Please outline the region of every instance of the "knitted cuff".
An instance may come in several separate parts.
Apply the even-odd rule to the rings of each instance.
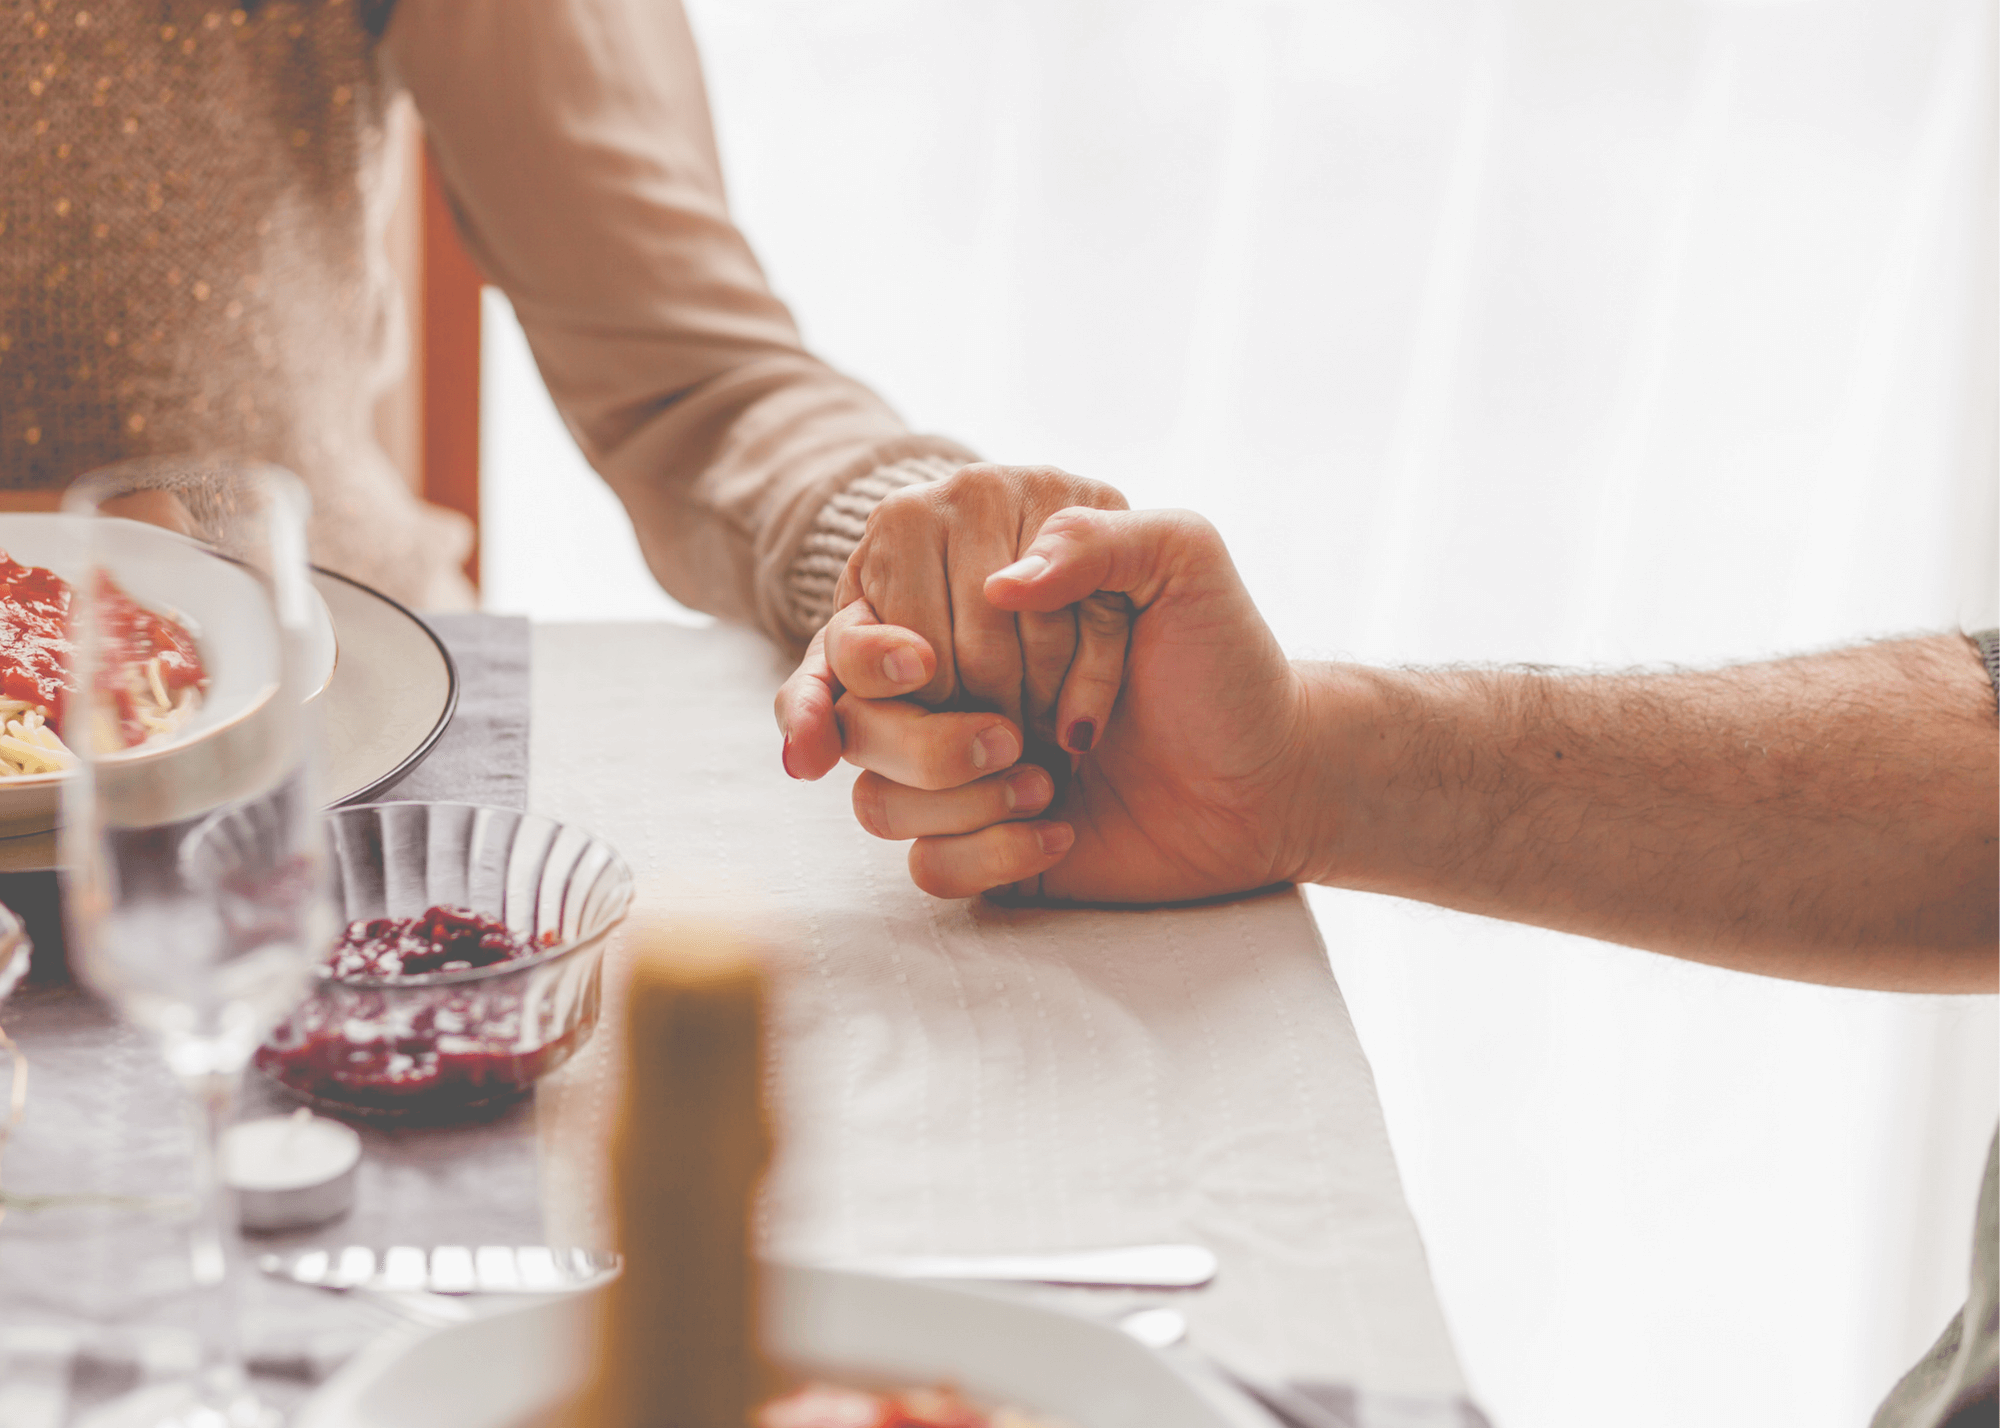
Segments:
[[[832,615],[835,590],[848,558],[862,537],[869,514],[892,491],[948,478],[964,463],[941,455],[906,458],[879,466],[848,484],[822,507],[786,574],[787,610],[793,629],[815,631]]]
[[[2000,702],[2000,629],[1972,633],[1969,637],[1979,649],[1996,692],[1996,702]]]

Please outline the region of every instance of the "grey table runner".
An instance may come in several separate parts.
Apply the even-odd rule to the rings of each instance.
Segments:
[[[384,800],[457,801],[525,809],[529,771],[529,721],[530,627],[526,618],[476,614],[437,614],[425,618],[451,651],[459,675],[459,704],[453,719],[425,761],[380,797]]]
[[[193,1345],[184,1308],[188,1290],[178,1215],[170,1208],[71,1204],[0,1219],[0,1424],[8,1428],[61,1428],[152,1377],[175,1374]],[[69,982],[58,952],[52,874],[0,879],[0,901],[27,905],[39,934],[36,973],[0,1011],[0,1020],[32,1065],[26,1115],[0,1163],[7,1188],[24,1193],[168,1199],[186,1192],[191,1139],[177,1093],[150,1037],[120,1024],[104,1006]],[[354,1212],[320,1230],[253,1239],[249,1251],[354,1243],[524,1243],[542,1238],[531,1111],[521,1105],[484,1124],[425,1128],[362,1124],[364,1159]],[[528,785],[529,629],[522,618],[451,614],[429,620],[451,650],[461,680],[458,712],[430,756],[382,798],[453,800],[524,808]],[[384,1327],[381,1311],[321,1292],[267,1281],[247,1265],[239,1276],[246,1350],[264,1374],[261,1388],[281,1405],[302,1395],[311,1382]],[[243,1117],[286,1113],[298,1103],[251,1072],[243,1096]]]

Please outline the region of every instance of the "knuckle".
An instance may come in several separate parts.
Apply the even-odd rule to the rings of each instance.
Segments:
[[[979,888],[962,888],[943,850],[944,846],[941,840],[925,838],[914,842],[907,861],[912,880],[920,890],[941,899],[954,899],[972,895]]]
[[[846,627],[829,626],[827,628],[828,636],[822,651],[829,671],[836,679],[842,679],[844,669],[849,659],[849,641]]]
[[[839,734],[843,757],[854,763],[861,757],[866,740],[865,702],[849,692],[842,695],[833,708],[834,721]]]
[[[1030,688],[1060,680],[1076,661],[1077,642],[1072,631],[1067,638],[1038,642],[1029,649],[1023,679]]]
[[[928,792],[934,792],[954,788],[967,781],[963,756],[954,755],[941,748],[933,747],[925,750],[917,760],[912,775],[916,787]]]
[[[961,896],[971,896],[1015,881],[1024,875],[1028,865],[1022,855],[1023,826],[1010,823],[996,826],[959,840],[960,850],[965,856],[964,865],[958,870],[956,881]]]
[[[1054,531],[1058,533],[1086,535],[1102,529],[1105,513],[1096,507],[1085,505],[1070,505],[1057,510],[1044,524],[1044,532]]]
[[[853,598],[841,603],[821,631],[828,642],[842,638],[855,628],[869,626],[875,619],[875,613],[869,599],[864,595],[857,594]]]
[[[961,468],[947,483],[955,492],[988,492],[1005,485],[1007,478],[1007,469],[994,463],[974,463]]]
[[[996,828],[985,861],[986,879],[981,890],[1006,882],[1014,882],[1038,870],[1046,860],[1042,855],[1034,828],[1029,823],[1011,822]]]
[[[907,697],[928,708],[937,708],[946,704],[955,697],[958,689],[956,667],[946,659],[939,659],[936,670],[929,682]]]
[[[1089,477],[1069,476],[1065,480],[1068,488],[1066,505],[1106,510],[1129,510],[1129,503],[1121,491],[1107,483]]]
[[[829,670],[846,687],[858,682],[850,676],[867,672],[871,662],[879,662],[880,648],[883,642],[881,625],[850,622],[830,634],[826,649],[826,657]]]
[[[968,881],[968,891],[976,892],[1011,881],[1019,875],[1011,868],[1014,860],[1010,857],[1012,826],[1001,826],[987,831],[984,835],[966,840],[971,846],[973,864]]]
[[[1130,503],[1121,490],[1103,483],[1091,482],[1090,504],[1101,509],[1121,511],[1130,510]]]
[[[1002,652],[969,650],[961,650],[959,654],[958,675],[962,687],[977,698],[996,698],[1018,687],[1023,672],[1018,650]]]
[[[873,773],[865,772],[855,780],[852,789],[852,806],[857,821],[869,834],[882,839],[893,839],[892,821],[888,809],[883,780]]]
[[[1225,547],[1220,532],[1207,518],[1196,512],[1188,510],[1178,510],[1170,513],[1175,537],[1189,549],[1211,553],[1224,551]]]
[[[1132,616],[1130,599],[1123,594],[1116,592],[1098,592],[1084,599],[1076,610],[1081,635],[1086,638],[1094,637],[1103,640],[1122,641],[1129,630]]]
[[[922,529],[930,523],[931,490],[923,486],[910,486],[893,490],[876,503],[866,519],[862,544],[858,544],[849,561],[850,570],[862,558],[864,551],[874,554],[872,546],[884,540],[896,541]]]
[[[1066,718],[1095,713],[1107,719],[1118,704],[1121,687],[1120,681],[1113,673],[1103,672],[1076,671],[1066,684],[1060,700]],[[1099,729],[1100,738],[1105,731]]]
[[[982,508],[990,506],[1005,493],[1007,485],[1006,469],[989,463],[977,463],[963,467],[951,477],[923,488],[910,488],[923,491],[935,506],[954,510],[966,507]]]
[[[1129,503],[1117,488],[1096,479],[1077,475],[1055,467],[1035,467],[1018,469],[1017,476],[1024,496],[1047,508],[1070,507],[1116,510],[1127,509]]]

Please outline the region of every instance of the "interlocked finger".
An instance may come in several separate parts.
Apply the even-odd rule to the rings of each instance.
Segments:
[[[1002,773],[954,788],[931,791],[902,786],[872,772],[863,772],[854,783],[852,797],[857,820],[876,837],[891,840],[970,833],[1005,821],[1030,817],[1044,809],[1053,797],[1053,781],[1047,772],[1034,764],[1021,764]]]
[[[912,846],[908,863],[913,881],[925,891],[942,898],[962,898],[1034,878],[1060,862],[1074,842],[1074,830],[1064,822],[1005,822],[961,837],[921,837]]]
[[[877,699],[912,694],[930,679],[937,663],[927,640],[913,630],[881,622],[866,600],[857,600],[838,612],[825,628],[825,655],[832,674],[847,691],[864,698]]]
[[[1006,719],[993,713],[956,711],[934,712],[906,699],[867,700],[848,693],[833,707],[840,731],[844,759],[909,788],[931,790],[955,788],[1008,768],[1019,759],[1023,746],[1018,729]]]
[[[1030,734],[1038,743],[1053,746],[1059,743],[1058,708],[1064,682],[1078,651],[1078,626],[1075,612],[1069,608],[1052,612],[1024,611],[1016,615],[1023,665],[1023,717]]]
[[[1107,728],[1122,684],[1132,619],[1131,600],[1117,592],[1099,591],[1074,606],[1078,635],[1076,655],[1064,677],[1056,720],[1062,746],[1074,753],[1087,753]]]

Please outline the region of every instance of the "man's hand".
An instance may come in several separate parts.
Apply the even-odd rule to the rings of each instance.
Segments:
[[[1046,614],[1110,594],[1130,601],[1133,623],[1122,693],[1044,824],[1026,825],[987,788],[913,787],[872,763],[854,786],[857,815],[879,837],[916,839],[909,864],[916,883],[938,896],[963,896],[1014,883],[1025,893],[1066,899],[1143,902],[1194,899],[1303,877],[1339,794],[1327,781],[1338,772],[1313,746],[1312,688],[1285,658],[1248,597],[1216,531],[1191,513],[1068,509],[1051,516],[1018,561],[990,576],[980,597],[998,611]]]
[[[1002,776],[1024,753],[1024,742],[1086,750],[1107,721],[1121,681],[1130,619],[1123,601],[1110,596],[1020,616],[987,603],[986,578],[1015,561],[1049,515],[1068,506],[1123,510],[1124,499],[1108,486],[1056,470],[975,465],[945,481],[895,492],[877,507],[839,582],[835,613],[776,697],[785,769],[795,777],[817,780],[843,758],[918,789],[954,789],[977,783],[960,796],[1006,812],[1031,813],[1048,801],[1054,785],[1046,771],[1027,768]]]
[[[924,791],[866,772],[854,787],[862,822],[883,837],[913,838],[912,875],[928,892],[956,897],[1012,883],[1043,897],[1111,901],[1177,901],[1293,879],[1388,893],[1788,979],[1903,991],[1993,991],[2000,902],[2000,756],[1993,692],[1977,651],[1959,635],[1923,636],[1701,673],[1565,674],[1533,670],[1420,671],[1287,663],[1252,606],[1215,532],[1191,515],[1070,510],[1052,516],[1020,560],[986,582],[990,601],[1001,610],[1048,611],[1105,590],[1129,597],[1134,615],[1124,688],[1109,722],[1038,829],[1071,828],[1074,840],[1033,836],[963,791]]]

